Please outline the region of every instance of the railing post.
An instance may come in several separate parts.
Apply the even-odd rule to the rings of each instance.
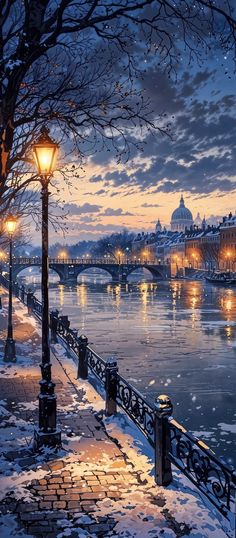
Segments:
[[[79,342],[79,354],[78,369],[78,373],[77,377],[86,380],[88,377],[88,371],[87,352],[88,339],[85,335],[81,335],[78,340]]]
[[[28,314],[31,314],[33,310],[34,301],[33,300],[34,296],[33,298],[33,292],[30,290],[28,290],[27,295],[27,302]]]
[[[24,304],[25,289],[24,285],[22,285],[21,288],[21,299]]]
[[[109,358],[106,363],[106,370],[105,372],[106,376],[105,387],[106,393],[106,397],[105,412],[107,416],[111,416],[117,412],[117,405],[116,401],[117,395],[117,378],[118,370],[117,361],[113,358]]]
[[[18,296],[19,298],[19,286],[18,282],[14,282],[14,292],[17,298]]]
[[[172,480],[171,462],[169,458],[169,453],[171,448],[170,429],[168,418],[172,415],[173,407],[170,398],[166,395],[160,395],[155,400],[155,412],[154,431],[155,453],[155,480],[158,485],[163,486],[169,485]]]
[[[51,337],[51,343],[58,343],[57,334],[59,319],[59,311],[57,310],[50,312],[50,319]]]
[[[68,316],[66,315],[62,315],[61,317],[60,315],[60,320],[61,322],[67,330],[69,329],[70,325],[70,321],[68,320]]]

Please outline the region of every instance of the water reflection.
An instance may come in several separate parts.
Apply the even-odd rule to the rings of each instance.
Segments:
[[[72,326],[82,330],[94,344],[95,349],[105,358],[113,355],[118,359],[120,372],[152,400],[158,394],[165,392],[173,399],[175,416],[208,442],[208,436],[211,445],[219,455],[223,453],[228,460],[233,457],[231,446],[233,435],[231,426],[235,421],[235,361],[236,339],[236,291],[213,286],[204,282],[171,281],[167,282],[135,282],[134,278],[125,284],[116,284],[96,275],[96,283],[92,274],[90,279],[87,274],[85,279],[77,286],[70,288],[59,286],[59,294],[57,284],[50,286],[50,302],[71,319]],[[39,295],[40,291],[35,280],[34,285]]]

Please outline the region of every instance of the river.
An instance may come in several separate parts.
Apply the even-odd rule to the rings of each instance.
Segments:
[[[162,281],[155,283],[137,275],[133,274],[127,284],[114,284],[104,274],[82,273],[76,287],[68,287],[58,284],[55,276],[50,276],[50,308],[56,307],[71,320],[71,327],[83,332],[88,338],[94,349],[104,358],[112,356],[117,357],[120,373],[146,396],[153,401],[158,394],[165,393],[171,397],[174,407],[173,416],[204,441],[220,456],[229,463],[236,465],[235,437],[236,431],[236,376],[235,372],[236,352],[236,290],[219,287],[200,281]],[[32,270],[31,274],[24,271],[26,281],[40,298],[40,277]]]

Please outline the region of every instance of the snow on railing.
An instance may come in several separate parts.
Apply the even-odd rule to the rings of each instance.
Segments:
[[[169,484],[172,480],[171,464],[175,465],[203,493],[225,518],[229,520],[232,527],[232,521],[235,517],[236,483],[236,473],[233,467],[226,465],[221,459],[217,458],[212,450],[203,442],[189,432],[172,417],[173,406],[168,396],[162,395],[155,399],[155,404],[149,403],[138,390],[125,380],[118,372],[117,362],[113,359],[103,360],[88,344],[88,340],[85,335],[77,336],[77,330],[70,329],[70,322],[67,316],[60,316],[57,310],[50,313],[51,338],[52,342],[56,342],[59,336],[78,359],[78,378],[88,379],[88,368],[93,372],[105,388],[106,396],[106,414],[110,416],[116,412],[117,404],[121,407],[134,422],[146,437],[153,448],[155,453],[155,479],[157,484],[164,486]],[[24,286],[20,288],[18,284],[14,284],[13,290],[17,297],[40,319],[42,312],[42,306],[39,300],[30,292],[26,293]],[[0,282],[8,289],[8,280],[0,274]]]

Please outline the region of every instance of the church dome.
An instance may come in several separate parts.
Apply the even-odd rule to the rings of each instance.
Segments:
[[[191,211],[186,207],[185,206],[183,195],[181,195],[180,203],[178,208],[173,211],[171,219],[171,230],[174,231],[184,231],[186,227],[187,228],[190,227],[193,223],[193,217]]]

